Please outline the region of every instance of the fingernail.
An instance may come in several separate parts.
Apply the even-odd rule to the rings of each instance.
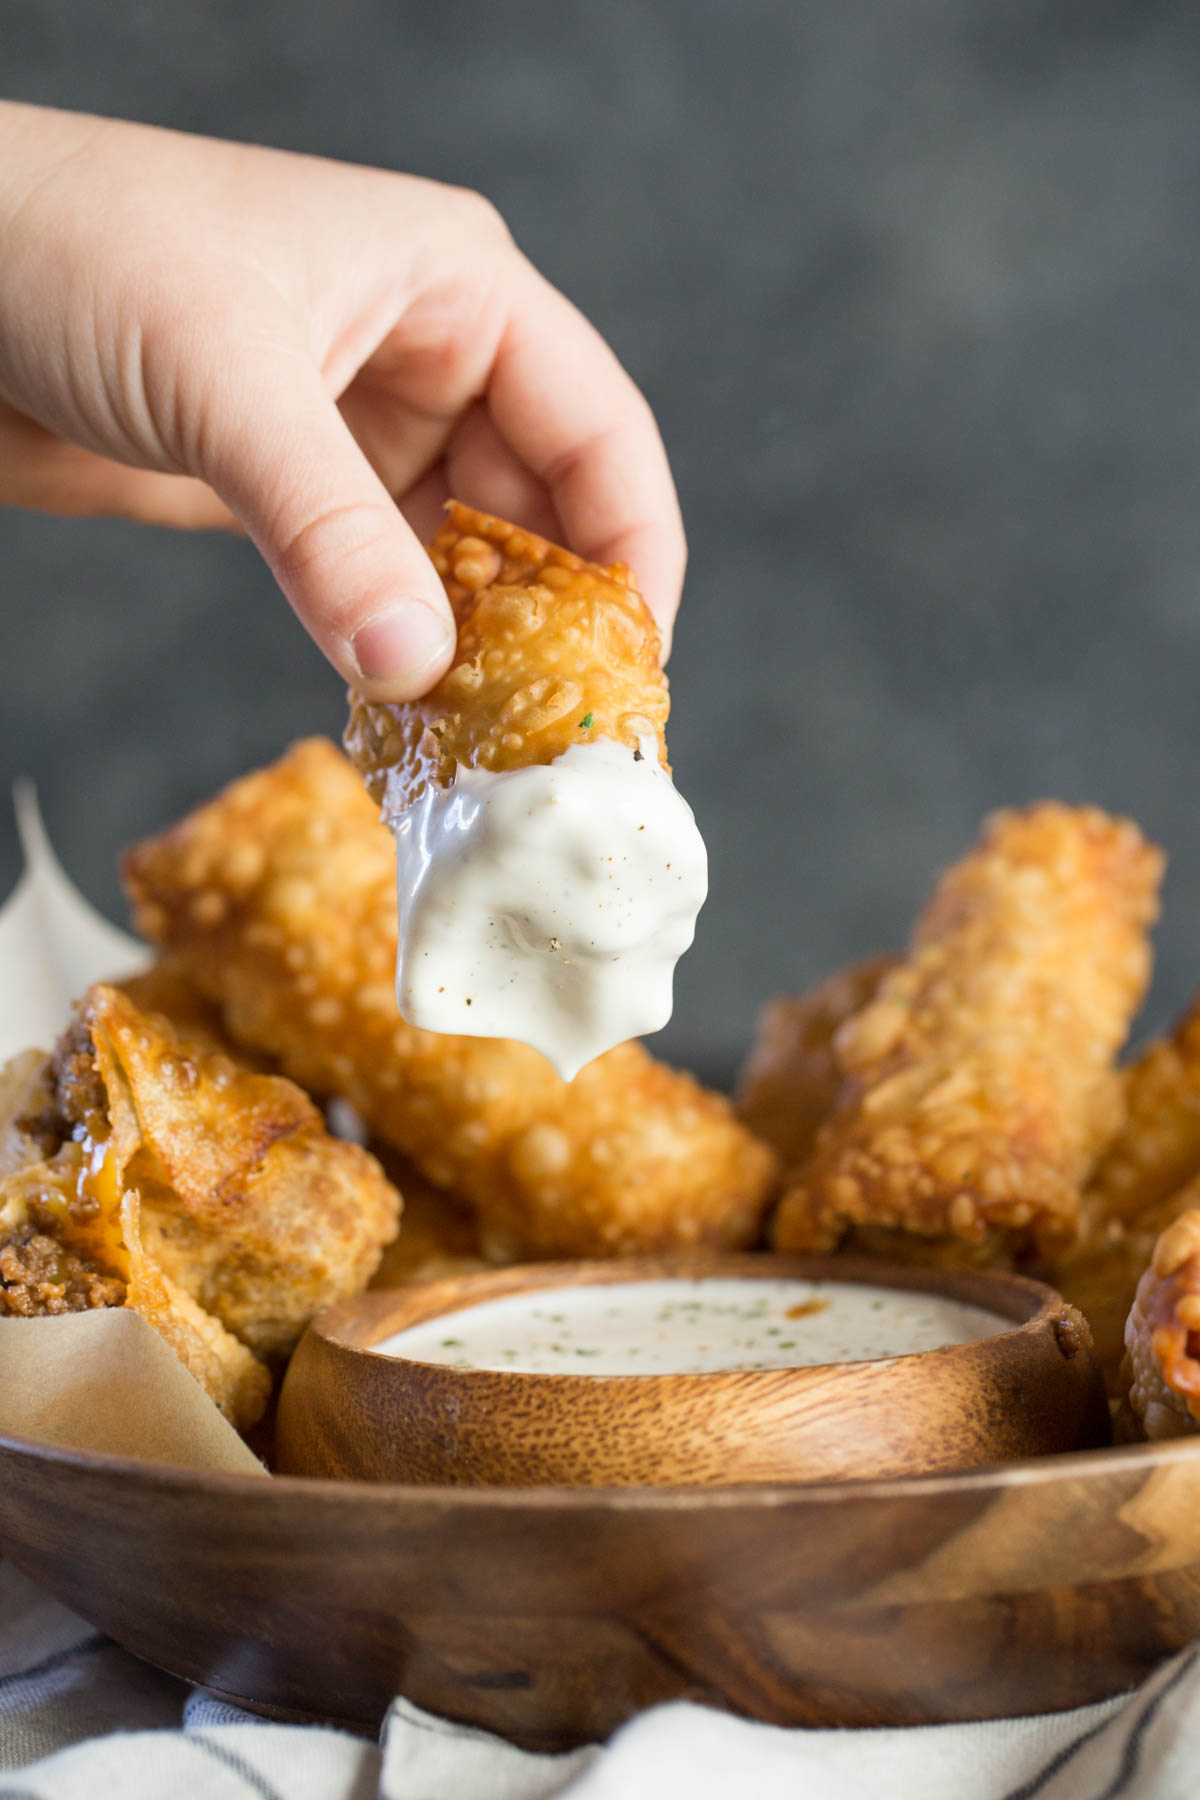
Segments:
[[[420,600],[404,600],[385,608],[362,625],[352,637],[350,647],[359,675],[370,682],[417,678],[434,663],[444,658],[453,645],[454,635],[450,622]]]

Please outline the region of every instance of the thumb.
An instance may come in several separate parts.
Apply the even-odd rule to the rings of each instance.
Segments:
[[[203,475],[240,520],[267,562],[299,618],[333,666],[368,699],[400,701],[426,692],[450,664],[455,639],[454,621],[442,584],[426,552],[367,460],[315,371],[298,371],[289,358],[285,380],[263,381],[261,371],[232,397],[223,425],[215,422],[206,436]]]

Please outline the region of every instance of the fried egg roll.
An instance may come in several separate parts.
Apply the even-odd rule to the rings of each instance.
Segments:
[[[1026,1236],[1043,1248],[1070,1241],[1077,1229],[1081,1186],[1120,1122],[1123,1093],[1112,1062],[1144,993],[1150,969],[1149,928],[1155,918],[1163,860],[1132,823],[1089,809],[1047,803],[992,815],[975,849],[942,878],[918,925],[908,957],[883,979],[876,998],[842,1027],[836,1048],[847,1079],[833,1116],[820,1133],[812,1159],[787,1189],[777,1216],[774,1241],[780,1249],[829,1250],[851,1226],[879,1226],[982,1245],[997,1231]]]

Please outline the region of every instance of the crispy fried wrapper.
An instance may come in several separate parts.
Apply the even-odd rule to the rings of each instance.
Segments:
[[[1150,1263],[1140,1280],[1125,1330],[1126,1356],[1123,1373],[1127,1385],[1129,1414],[1136,1430],[1151,1440],[1191,1434],[1200,1429],[1200,1210],[1193,1206],[1172,1222],[1156,1241]],[[1200,1201],[1200,1189],[1192,1197]]]
[[[847,1077],[835,1115],[821,1131],[813,1158],[783,1195],[774,1238],[779,1249],[828,1250],[852,1227],[871,1226],[986,1245],[996,1232],[1027,1236],[1042,1248],[1069,1241],[1076,1232],[1081,1185],[1120,1121],[1122,1098],[1113,1060],[1146,987],[1150,966],[1148,930],[1155,917],[1163,859],[1132,824],[1091,809],[1047,803],[991,817],[976,848],[943,877],[919,923],[908,958],[883,979],[875,999],[841,1028],[836,1050]]]
[[[433,1185],[455,1191],[472,1205],[485,1254],[494,1261],[529,1256],[606,1254],[683,1244],[744,1245],[754,1240],[772,1182],[774,1155],[735,1120],[728,1102],[630,1044],[606,1053],[567,1086],[539,1053],[515,1042],[428,1034],[406,1024],[397,1013],[393,989],[396,935],[393,846],[351,764],[324,740],[308,740],[270,768],[239,780],[183,822],[128,854],[124,873],[139,930],[170,953],[205,994],[219,1002],[231,1037],[267,1054],[311,1092],[346,1098],[377,1136],[407,1154]]]
[[[367,1152],[327,1136],[317,1109],[291,1082],[249,1071],[197,1038],[181,1037],[164,1016],[142,1013],[127,994],[101,984],[90,990],[52,1058],[20,1059],[9,1071],[6,1170],[0,1182],[0,1310],[27,1315],[125,1305],[145,1316],[234,1423],[244,1430],[262,1413],[271,1379],[260,1358],[285,1354],[316,1310],[365,1286],[397,1224],[400,1198]]]
[[[1083,1195],[1078,1239],[1041,1272],[1089,1317],[1099,1360],[1111,1385],[1124,1355],[1125,1324],[1141,1277],[1151,1259],[1157,1238],[1184,1212],[1200,1201],[1200,1003],[1195,1001],[1170,1036],[1154,1041],[1122,1074],[1126,1109],[1123,1123],[1101,1157]]]
[[[1200,1171],[1200,1001],[1196,1000],[1168,1037],[1154,1041],[1124,1074],[1125,1121],[1097,1166],[1087,1189],[1086,1204],[1090,1232],[1099,1236],[1112,1221],[1133,1223],[1174,1193]]]
[[[664,734],[669,702],[666,678],[659,664],[660,638],[654,621],[625,566],[599,567],[501,520],[450,501],[447,518],[429,549],[445,584],[459,630],[452,668],[425,697],[404,704],[370,703],[353,692],[345,745],[377,803],[394,819],[432,784],[451,786],[457,766],[498,771],[551,762],[573,745],[607,737],[636,749],[646,737],[656,738],[661,765],[668,768]]]
[[[839,1029],[874,997],[884,975],[894,966],[895,958],[882,955],[841,970],[799,996],[779,996],[768,1003],[759,1013],[755,1038],[740,1075],[735,1096],[736,1113],[749,1128],[775,1149],[785,1170],[795,1170],[811,1155],[819,1131],[834,1109],[845,1078],[834,1043]]]
[[[428,1182],[409,1159],[391,1147],[375,1141],[371,1147],[394,1184],[404,1196],[404,1229],[386,1248],[370,1286],[376,1289],[485,1270],[489,1265],[482,1255],[473,1211],[465,1200]]]

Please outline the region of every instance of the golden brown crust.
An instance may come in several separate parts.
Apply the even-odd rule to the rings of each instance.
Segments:
[[[315,1312],[364,1288],[398,1225],[399,1198],[373,1158],[360,1147],[327,1135],[321,1113],[292,1081],[251,1071],[193,1038],[181,1038],[164,1016],[141,1013],[126,996],[103,986],[92,989],[79,1015],[94,1045],[110,1103],[130,1107],[138,1141],[123,1177],[141,1196],[140,1231],[146,1253],[160,1269],[259,1355],[279,1356],[291,1349]]]
[[[70,1076],[57,1084],[51,1057],[42,1057],[36,1095],[40,1110],[34,1131],[26,1134],[26,1156],[8,1166],[0,1180],[0,1311],[27,1317],[122,1306],[139,1313],[166,1342],[227,1417],[240,1429],[250,1428],[263,1413],[271,1386],[268,1371],[246,1347],[164,1275],[144,1254],[139,1228],[140,1198],[124,1184],[118,1167],[132,1152],[128,1115],[92,1105],[92,1085],[80,1079],[80,1030],[73,1024],[55,1061]],[[68,1118],[70,1106],[87,1095],[88,1122]],[[108,1136],[106,1140],[91,1141],[89,1123]]]
[[[293,1083],[246,1069],[214,1045],[213,1032],[181,1036],[164,1016],[143,1012],[126,993],[102,984],[90,989],[39,1078],[25,1080],[18,1103],[35,1110],[22,1161],[0,1183],[1,1274],[8,1311],[57,1311],[122,1304],[145,1316],[233,1421],[245,1429],[262,1413],[270,1378],[255,1354],[277,1357],[290,1349],[315,1311],[364,1287],[396,1229],[400,1199],[366,1151],[328,1136],[319,1111]],[[158,996],[181,999],[167,984],[158,984]]]
[[[429,782],[448,787],[458,765],[499,771],[554,760],[572,745],[606,737],[636,748],[642,736],[656,737],[662,766],[667,767],[664,733],[669,704],[666,678],[659,665],[660,639],[652,616],[623,565],[602,568],[515,526],[451,501],[447,519],[430,545],[430,555],[444,580],[459,630],[454,662],[440,682],[421,699],[401,704],[369,702],[353,692],[344,745],[380,805],[390,771],[389,809],[399,813],[419,797]]]
[[[1168,1038],[1154,1041],[1124,1073],[1125,1117],[1122,1127],[1104,1153],[1087,1187],[1086,1206],[1090,1230],[1098,1235],[1111,1220],[1133,1222],[1174,1193],[1200,1171],[1200,999],[1196,1000]]]
[[[1102,1369],[1112,1385],[1124,1355],[1125,1326],[1141,1276],[1149,1264],[1157,1238],[1181,1213],[1200,1203],[1200,1001],[1196,1001],[1167,1038],[1156,1040],[1123,1073],[1125,1120],[1098,1163],[1082,1197],[1078,1239],[1048,1264],[1043,1273],[1090,1320]]]
[[[982,1243],[995,1231],[1033,1235],[1043,1246],[1070,1239],[1076,1227],[1081,1183],[1119,1122],[1120,1090],[1111,1062],[1145,989],[1150,963],[1147,931],[1156,914],[1162,858],[1131,822],[1113,819],[1096,809],[1045,804],[992,816],[976,848],[942,878],[917,928],[910,956],[882,981],[877,998],[842,1028],[837,1049],[848,1078],[836,1115],[821,1132],[813,1159],[786,1193],[776,1219],[775,1242],[780,1249],[825,1249],[835,1244],[850,1224],[870,1224]]]
[[[235,1048],[225,1033],[220,1008],[200,992],[177,963],[163,957],[136,975],[110,984],[130,999],[141,1013],[160,1015],[191,1042],[234,1055]],[[238,1053],[241,1061],[247,1061],[244,1051]]]
[[[1126,1330],[1127,1359],[1123,1370],[1128,1386],[1129,1409],[1146,1437],[1156,1439],[1187,1434],[1200,1429],[1200,1209],[1185,1210],[1157,1239],[1149,1266],[1140,1280]]]
[[[737,1246],[753,1240],[772,1180],[775,1158],[734,1119],[729,1104],[630,1044],[602,1056],[568,1087],[536,1051],[511,1041],[434,1035],[407,1025],[396,1012],[393,988],[396,935],[393,845],[350,764],[324,740],[308,740],[267,770],[244,778],[175,827],[129,853],[124,872],[140,930],[179,959],[196,985],[220,1003],[233,1039],[267,1052],[310,1092],[347,1099],[375,1134],[409,1155],[429,1180],[470,1200],[490,1255],[584,1255],[692,1243]]]
[[[895,957],[879,956],[841,970],[799,996],[778,996],[760,1011],[754,1041],[739,1077],[735,1098],[736,1111],[746,1126],[775,1149],[785,1170],[795,1170],[813,1151],[818,1131],[832,1113],[845,1077],[835,1052],[835,1038],[842,1025],[873,998],[884,975],[894,966]]]
[[[386,1247],[370,1286],[375,1289],[483,1270],[488,1266],[481,1252],[472,1209],[460,1196],[433,1187],[404,1155],[387,1145],[374,1143],[372,1147],[393,1184],[404,1194],[403,1231]]]

